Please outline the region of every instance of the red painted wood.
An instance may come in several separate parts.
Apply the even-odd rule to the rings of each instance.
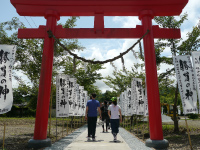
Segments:
[[[44,45],[42,59],[39,88],[37,104],[36,117],[35,123],[34,138],[36,140],[43,140],[47,138],[47,128],[48,124],[49,108],[50,96],[51,88],[52,70],[53,64],[54,44],[54,39],[49,37],[47,33],[46,31],[44,41]],[[47,29],[49,29],[54,33],[55,33],[55,29],[59,16],[53,11],[48,11],[45,16],[47,21],[46,25],[47,27]]]
[[[76,39],[97,38],[138,38],[142,37],[143,33],[143,27],[139,25],[137,25],[136,28],[104,28],[102,32],[101,28],[98,33],[97,28],[96,30],[92,28],[62,28],[62,26],[56,26],[56,30],[55,34],[56,38]],[[160,28],[156,25],[157,26],[152,26],[153,33],[153,37],[156,38],[170,38],[177,39],[181,37],[180,33],[180,29],[170,29]],[[32,38],[44,38],[46,31],[46,27],[44,26],[40,26],[39,28],[31,29],[19,29],[18,32],[18,38],[23,38],[27,39]]]
[[[147,29],[151,31],[143,38],[144,48],[145,60],[146,80],[147,89],[148,103],[149,118],[150,138],[152,140],[163,140],[162,122],[161,118],[160,101],[159,94],[159,90],[157,76],[156,56],[155,54],[153,33],[152,26],[152,21],[153,15],[152,11],[143,11],[140,16],[142,23],[142,24],[144,28],[144,32],[146,32]]]
[[[46,31],[50,29],[57,38],[140,38],[147,30],[151,30],[144,38],[144,44],[145,60],[146,76],[148,100],[150,135],[151,140],[162,140],[163,138],[161,117],[159,93],[158,88],[157,74],[155,53],[154,46],[154,38],[180,38],[180,29],[161,29],[157,26],[152,26],[152,20],[154,16],[169,16],[180,15],[183,9],[188,2],[188,0],[165,0],[167,1],[159,0],[10,0],[13,5],[16,9],[19,15],[24,16],[44,16],[47,20],[46,26],[41,26],[37,29],[19,29],[18,38],[44,38],[44,44],[41,73],[38,97],[35,128],[34,135],[34,139],[39,140],[46,139],[47,135],[47,131],[50,93],[52,70],[53,60],[53,52],[54,42],[53,38],[49,38]],[[64,29],[60,26],[56,26],[56,22],[60,16],[95,16],[94,29]],[[142,22],[142,26],[138,26],[132,29],[116,29],[104,28],[104,16],[139,16],[139,18]]]
[[[104,16],[139,16],[139,12],[143,10],[151,10],[154,12],[154,16],[166,16],[179,15],[182,11],[182,10],[188,2],[188,0],[133,0],[47,0],[10,0],[11,2],[15,7],[19,15],[24,16],[44,16],[46,10],[53,10],[57,11],[60,15],[61,16],[94,16],[95,13],[100,12],[104,13]]]

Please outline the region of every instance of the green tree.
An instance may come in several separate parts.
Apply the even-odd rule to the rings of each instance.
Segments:
[[[144,64],[135,64],[131,69],[131,71],[128,70],[127,69],[125,74],[122,70],[114,70],[112,74],[113,76],[113,77],[108,75],[108,76],[104,78],[107,80],[103,82],[111,88],[113,88],[113,90],[117,92],[118,95],[125,90],[126,90],[127,87],[131,87],[131,82],[133,78],[142,78],[144,82],[145,80],[145,76],[144,71],[139,71],[139,68],[144,66]]]
[[[193,51],[196,51],[199,47],[199,38],[200,32],[198,28],[196,27],[194,27],[192,31],[188,33],[187,39],[184,41],[181,39],[159,39],[157,43],[155,44],[159,47],[170,47],[172,55],[172,56],[176,56],[177,54],[181,55],[186,54],[190,54],[192,50]],[[161,27],[168,28],[180,28],[184,21],[187,20],[187,14],[183,14],[185,15],[180,16],[180,20],[178,20],[174,17],[173,16],[159,17],[155,17],[154,19],[157,24]],[[173,100],[174,104],[174,110],[173,108],[174,116],[173,114],[174,122],[174,132],[179,132],[178,120],[177,119],[176,115],[178,99],[178,87],[176,83],[176,88],[174,98]],[[174,68],[171,68],[173,69],[167,71],[161,75],[160,80],[161,80],[167,76],[169,76],[173,71],[174,73]],[[173,61],[171,57],[170,59],[168,59],[167,63],[173,65]]]
[[[104,69],[102,65],[100,64],[93,64],[89,63],[85,64],[85,63],[79,60],[76,60],[75,62],[75,66],[73,63],[72,58],[68,58],[69,60],[69,62],[65,64],[64,65],[64,69],[63,73],[68,75],[72,75],[73,77],[77,78],[77,83],[82,86],[84,86],[84,88],[89,94],[96,93],[98,96],[101,92],[98,88],[98,87],[93,84],[97,81],[95,80],[99,80],[103,79],[102,75],[99,73],[98,72],[99,70]]]
[[[31,87],[25,84],[26,83],[21,83],[17,88],[13,88],[13,99],[14,99],[13,103],[16,104],[23,104],[28,103],[28,102],[30,98],[31,91]]]
[[[116,91],[112,91],[106,90],[106,92],[101,94],[101,95],[96,98],[101,102],[105,101],[103,100],[110,101],[111,101],[111,98],[114,97],[118,97],[119,96]]]
[[[17,39],[17,28],[25,28],[25,26],[21,23],[19,19],[15,17],[10,21],[0,23],[0,44],[4,44],[17,45],[17,52],[16,50],[14,69],[16,71],[20,71],[27,76],[30,81],[31,81],[32,87],[29,91],[30,91],[30,100],[28,106],[32,109],[36,109],[38,89],[40,74],[42,58],[43,45],[44,39]],[[102,79],[101,74],[97,73],[97,70],[102,69],[102,65],[96,64],[98,65],[88,64],[88,71],[84,73],[84,70],[82,66],[84,62],[78,61],[76,63],[77,67],[77,71],[74,75],[77,79],[79,84],[86,87],[84,88],[92,93],[100,93],[100,90],[92,84],[98,79]],[[54,57],[53,72],[52,76],[55,83],[55,75],[57,75],[60,70],[64,70],[64,73],[68,74],[73,75],[73,67],[72,59],[64,49],[56,43],[54,50]],[[77,39],[69,39],[65,40],[59,40],[71,51],[76,51],[74,50],[80,51],[84,49],[84,47],[80,46]],[[72,17],[66,21],[66,23],[62,26],[65,28],[73,28],[78,17]],[[20,78],[17,75],[13,74],[16,78]],[[55,88],[52,89],[53,93],[55,93]],[[21,85],[18,87],[20,88],[25,85]],[[11,35],[7,34],[8,31]],[[21,89],[17,89],[15,90],[19,90]],[[52,97],[55,98],[55,96]]]

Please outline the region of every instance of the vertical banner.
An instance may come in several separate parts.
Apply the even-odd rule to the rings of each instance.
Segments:
[[[127,112],[128,114],[128,109],[127,96],[127,91],[126,90],[123,92],[124,96],[123,95],[124,103],[124,115],[127,116],[128,115]]]
[[[74,116],[78,116],[78,102],[80,98],[79,91],[79,84],[76,84],[75,89],[75,97],[74,110]]]
[[[16,46],[14,45],[0,45],[0,114],[3,114],[8,112],[11,110],[13,102],[12,82],[12,69],[15,59]]]
[[[145,106],[144,111],[144,116],[149,116],[148,109],[148,104],[147,91],[147,86],[145,84],[144,97],[144,108]]]
[[[117,104],[121,107],[120,97],[117,97]]]
[[[197,97],[195,84],[194,77],[194,72],[191,63],[190,56],[188,55],[184,55],[186,56],[175,56],[174,58],[174,62],[175,68],[178,84],[179,90],[181,97],[184,114],[197,113],[198,113],[197,108]]]
[[[86,105],[88,98],[88,92],[84,90],[83,93],[82,106],[81,106],[83,114],[81,115],[84,116],[85,116],[86,106]]]
[[[195,79],[197,85],[197,89],[199,101],[200,99],[200,52],[198,51],[193,51],[192,54],[193,66],[195,77],[196,81]],[[199,103],[199,110],[200,108],[200,101]]]
[[[69,110],[68,93],[68,85],[69,77],[65,75],[61,75],[61,74],[56,76],[56,117],[68,117],[69,115]]]
[[[122,108],[123,100],[122,94],[121,92],[119,99],[119,104],[121,108],[121,112],[123,116],[124,115],[123,112],[123,106]]]
[[[136,81],[136,86],[137,98],[136,102],[138,107],[137,108],[137,115],[144,115],[144,100],[143,96],[144,98],[143,94],[142,79],[137,78],[135,79]]]
[[[127,92],[126,90],[127,94],[127,116],[132,116],[132,109],[131,96],[131,88],[127,88]]]
[[[131,99],[132,105],[132,115],[135,114],[136,114],[136,106],[137,108],[136,103],[137,96],[136,87],[136,81],[134,77],[131,83],[131,92],[132,90],[131,95],[131,97],[132,101]]]
[[[78,105],[78,116],[82,116],[83,112],[82,106],[82,102],[83,96],[84,86],[79,86],[79,92]]]
[[[125,115],[125,96],[123,91],[122,93],[122,97],[121,95],[122,99],[122,104],[121,102],[122,106],[121,104],[122,108],[122,115],[126,116]]]
[[[75,92],[76,82],[76,78],[69,78],[68,83],[68,94],[69,108],[69,116],[74,116],[75,106]]]

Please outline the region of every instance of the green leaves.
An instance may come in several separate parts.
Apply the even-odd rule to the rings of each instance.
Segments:
[[[85,63],[79,60],[76,61],[76,72],[74,72],[74,67],[72,62],[72,58],[68,58],[70,61],[64,65],[64,69],[63,73],[69,75],[73,75],[76,79],[77,77],[77,82],[82,86],[84,86],[84,89],[88,91],[88,93],[100,93],[99,89],[93,85],[96,81],[96,80],[100,80],[104,78],[102,76],[99,72],[98,74],[98,70],[103,69],[104,69],[102,65],[100,64],[93,64],[87,63],[87,65],[83,64]],[[85,71],[85,66],[86,68],[87,71]]]
[[[122,70],[114,70],[112,74],[115,77],[108,76],[104,78],[107,80],[103,82],[110,87],[111,88],[112,88],[119,94],[125,90],[126,90],[127,87],[131,87],[131,82],[133,78],[142,78],[144,82],[145,78],[145,76],[144,72],[140,71],[139,70],[140,67],[144,65],[139,64],[135,64],[132,68],[132,70],[131,71],[127,71],[127,72],[125,75]]]
[[[196,25],[191,32],[187,33],[187,39],[184,41],[183,41],[181,45],[177,47],[177,48],[179,55],[191,55],[192,50],[193,51],[197,51],[200,46],[200,30]]]
[[[19,87],[14,90],[15,96],[15,100],[21,102],[24,100],[24,96],[29,95],[29,102],[28,106],[32,109],[36,109],[38,89],[40,74],[42,59],[43,47],[44,39],[17,39],[17,28],[25,28],[18,18],[15,17],[10,21],[0,23],[0,44],[17,45],[17,49],[15,59],[14,70],[19,71],[26,75],[31,82],[32,87],[28,86],[23,82],[23,78],[20,79],[20,76],[15,75],[15,77],[19,79]],[[62,71],[67,74],[76,77],[80,85],[85,87],[85,89],[90,93],[100,93],[100,91],[97,87],[93,85],[96,81],[102,79],[102,75],[96,71],[103,69],[102,65],[96,64],[95,65],[91,64],[86,65],[87,69],[85,73],[84,67],[84,63],[80,61],[76,61],[77,70],[74,74],[74,68],[73,61],[72,57],[68,55],[64,49],[55,43],[54,48],[53,76],[55,82],[55,77],[58,73]],[[65,40],[61,39],[62,43],[71,51],[79,51],[85,49],[79,44],[77,39],[69,39]],[[75,22],[77,21],[78,17],[70,17],[63,26],[65,28],[72,28],[76,26]],[[53,88],[52,91],[54,93],[53,100],[55,103],[55,88]]]

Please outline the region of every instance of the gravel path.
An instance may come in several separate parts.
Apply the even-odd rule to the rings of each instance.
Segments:
[[[147,148],[149,147],[144,146],[145,144],[137,138],[131,134],[126,130],[125,129],[120,127],[119,132],[122,137],[126,142],[132,150],[152,150],[152,148]]]
[[[65,148],[75,140],[81,133],[87,129],[87,125],[85,125],[80,128],[76,130],[67,136],[56,142],[50,147],[45,148],[44,150],[64,150],[64,148]]]

